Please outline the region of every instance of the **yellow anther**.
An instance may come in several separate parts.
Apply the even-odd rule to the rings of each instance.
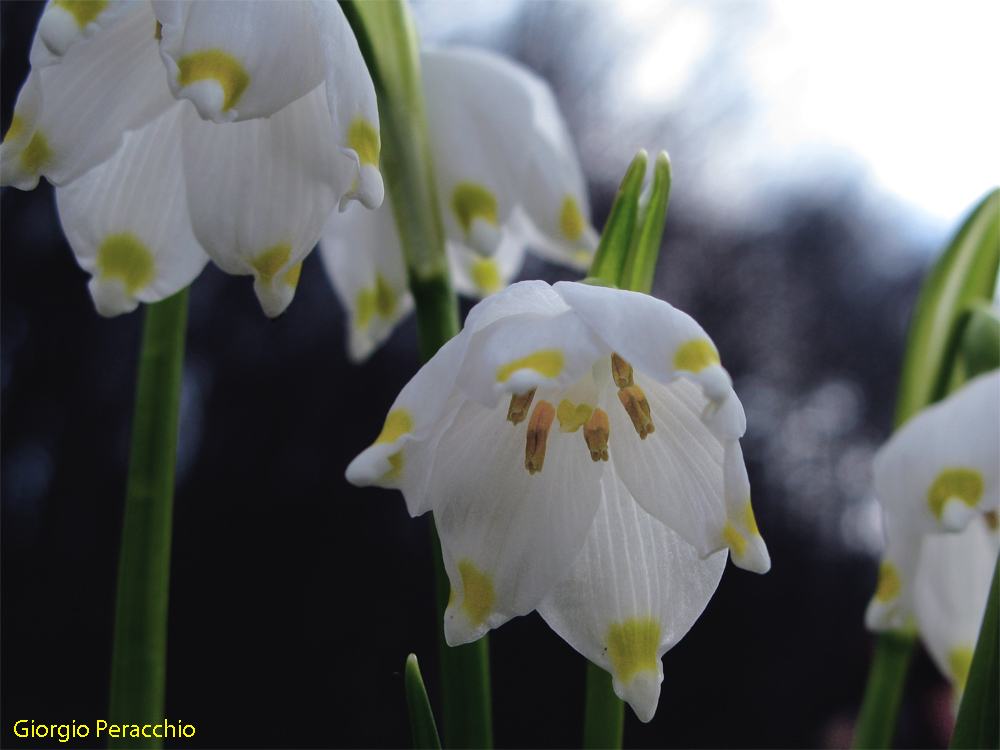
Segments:
[[[525,467],[532,476],[542,470],[545,456],[547,437],[555,417],[555,408],[551,403],[541,400],[535,407],[530,417],[526,440],[525,461]]]
[[[880,602],[885,603],[890,601],[898,596],[902,587],[902,583],[899,575],[894,565],[888,561],[884,561],[879,565],[878,579],[874,598]]]
[[[513,394],[511,398],[507,416],[507,420],[516,426],[526,419],[533,399],[535,394],[536,389],[533,389],[524,394]]]
[[[600,408],[596,408],[590,420],[584,427],[583,434],[593,462],[609,460],[608,445],[607,446],[610,430],[608,414]]]
[[[630,364],[614,352],[612,355],[612,373],[615,384],[621,389],[634,386],[633,375],[633,370]]]
[[[594,407],[585,403],[575,404],[568,399],[562,399],[559,404],[556,413],[560,424],[559,428],[561,432],[568,433],[576,432],[581,427],[588,423],[593,415]]]
[[[641,439],[645,439],[647,435],[654,432],[648,401],[640,387],[633,385],[619,390],[619,398]]]

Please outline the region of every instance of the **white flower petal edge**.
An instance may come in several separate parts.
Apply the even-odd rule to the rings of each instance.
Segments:
[[[636,666],[621,654],[594,659],[618,676],[616,686],[646,721],[655,707],[661,672],[653,662],[682,635],[706,605],[726,556],[712,554],[728,547],[736,564],[763,573],[771,564],[749,506],[749,487],[737,437],[745,430],[745,417],[713,345],[699,325],[666,303],[629,292],[564,282],[551,286],[536,280],[515,284],[483,301],[470,312],[463,331],[442,348],[405,387],[393,405],[379,439],[352,462],[346,475],[351,482],[401,488],[411,515],[433,509],[453,594],[445,616],[445,636],[451,645],[473,640],[509,619],[542,606],[556,622],[585,597],[595,609],[581,627],[561,626],[572,644],[587,656],[607,646],[613,623],[621,626],[612,638],[622,653],[639,643],[655,642]],[[607,545],[598,537],[611,533],[629,538],[614,548],[625,561],[605,562]],[[629,562],[647,543],[667,546],[643,559],[664,561],[662,567]],[[651,590],[668,593],[672,601],[635,593],[640,581]],[[626,350],[651,366],[645,373],[619,355]],[[602,314],[614,318],[614,331],[597,324]],[[551,599],[563,580],[567,588]],[[649,455],[628,462],[635,452]]]
[[[156,22],[148,4],[122,6],[122,11],[112,15],[107,26],[74,44],[58,63],[33,69],[19,96],[11,126],[0,149],[0,162],[3,166],[2,184],[11,184],[21,189],[33,189],[42,175],[55,185],[64,185],[111,157],[120,147],[125,132],[137,129],[164,113],[175,103],[166,86],[154,36]]]
[[[56,189],[57,204],[63,229],[81,267],[93,276],[89,287],[99,314],[110,316],[134,310],[139,302],[157,302],[190,285],[209,259],[195,238],[190,224],[181,161],[180,111],[175,109],[141,129],[126,134],[122,148],[110,159],[66,186]]]
[[[959,694],[964,687],[1000,545],[997,486],[1000,409],[1000,372],[995,371],[977,377],[943,401],[920,412],[898,430],[876,455],[874,466],[876,492],[883,505],[887,544],[880,567],[877,587],[866,611],[866,626],[873,630],[916,627],[941,671],[953,682]]]
[[[320,86],[270,117],[219,125],[201,120],[189,107],[184,113],[183,156],[189,206],[194,233],[215,263],[228,273],[254,275],[254,289],[266,314],[272,318],[284,311],[294,295],[304,257],[315,247],[327,220],[345,189],[346,172],[337,165],[345,159],[335,148],[329,137],[325,87]]]
[[[978,376],[945,400],[920,412],[895,433],[877,455],[873,467],[876,493],[888,513],[894,513],[921,531],[947,530],[954,531],[962,530],[971,519],[1000,505],[1000,432],[997,427],[1000,422],[1000,370]]]
[[[381,207],[370,211],[359,205],[352,205],[342,212],[334,212],[327,221],[320,242],[320,252],[325,268],[338,297],[348,314],[348,352],[353,362],[363,361],[390,335],[397,323],[413,309],[413,299],[408,287],[407,275],[390,200],[387,196]]]
[[[74,0],[54,0],[47,5],[40,19],[30,55],[31,66],[37,68],[58,63],[74,44],[90,37],[113,24],[121,15],[132,11],[146,0],[91,0],[85,3]]]
[[[487,257],[497,252],[506,233],[512,232],[522,246],[529,238],[548,258],[585,268],[597,243],[597,234],[590,225],[586,187],[571,139],[548,85],[525,67],[509,59],[482,49],[424,49],[421,61],[431,143],[448,239]],[[482,294],[482,284],[472,290]]]
[[[582,551],[568,576],[559,582],[537,609],[547,623],[580,653],[612,674],[615,692],[630,704],[642,722],[650,721],[656,708],[663,676],[661,656],[678,642],[700,616],[719,584],[727,556],[719,552],[702,561],[695,549],[633,502],[626,486],[610,471],[602,479],[603,500]]]

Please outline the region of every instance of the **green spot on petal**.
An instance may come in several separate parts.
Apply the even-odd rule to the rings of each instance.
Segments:
[[[23,132],[24,122],[16,112],[13,115],[9,128],[2,141],[6,142],[10,139],[16,139]]]
[[[585,223],[579,209],[576,200],[571,196],[567,196],[563,202],[559,216],[559,226],[562,233],[568,240],[573,241],[579,239],[583,232]]]
[[[676,351],[674,357],[674,369],[689,371],[696,374],[707,367],[713,365],[720,364],[720,358],[712,343],[706,339],[700,338],[684,342]]]
[[[283,275],[283,279],[286,284],[294,289],[296,288],[300,278],[302,267],[302,261],[290,267]]]
[[[20,157],[22,165],[25,171],[30,174],[37,174],[52,160],[54,154],[45,137],[40,130],[36,130],[28,145],[21,153]]]
[[[270,284],[276,275],[289,260],[291,255],[291,245],[282,243],[269,248],[261,253],[250,262],[261,282],[265,284]]]
[[[225,96],[223,111],[231,109],[236,106],[249,84],[250,80],[249,76],[239,61],[222,49],[210,49],[189,54],[178,60],[178,83],[182,88],[201,80],[215,80],[222,86]]]
[[[359,289],[356,294],[353,325],[358,330],[363,330],[367,328],[376,314],[385,319],[390,319],[396,311],[398,299],[395,291],[392,286],[381,273],[376,273],[374,286]]]
[[[960,690],[964,690],[970,670],[974,652],[972,648],[968,646],[959,646],[952,649],[948,656],[948,660],[952,678],[956,686]]]
[[[897,597],[901,590],[901,579],[894,565],[888,561],[883,561],[879,567],[878,580],[874,597],[878,601],[882,603],[886,603]]]
[[[638,673],[644,671],[657,672],[657,652],[659,645],[661,631],[659,623],[651,618],[630,618],[620,623],[614,623],[609,627],[606,639],[608,654],[619,680],[623,683],[627,683]]]
[[[492,294],[500,290],[503,285],[499,268],[495,260],[491,258],[480,257],[476,257],[471,264],[470,270],[473,280],[479,289],[485,294]]]
[[[738,533],[731,523],[727,523],[726,527],[722,530],[722,537],[726,544],[732,551],[736,557],[742,557],[746,551],[747,543],[746,539]]]
[[[54,0],[53,5],[62,8],[71,14],[80,28],[83,29],[91,22],[95,20],[100,13],[108,6],[108,0]]]
[[[102,279],[112,278],[122,280],[130,297],[146,286],[155,278],[155,264],[152,254],[138,237],[128,232],[109,235],[100,246],[97,253],[97,268]]]
[[[523,369],[531,369],[550,379],[558,376],[562,371],[564,364],[564,357],[561,351],[553,349],[551,350],[541,350],[522,358],[508,363],[498,368],[496,378],[498,383],[505,383],[514,372]]]
[[[982,496],[984,488],[984,482],[982,474],[976,470],[965,468],[946,468],[935,479],[928,493],[928,504],[931,511],[937,519],[941,520],[944,507],[948,500],[956,498],[973,508],[977,506]]]
[[[382,430],[374,444],[387,443],[395,442],[398,438],[412,430],[413,424],[412,415],[405,409],[399,408],[391,411],[387,416]]]
[[[487,618],[491,612],[495,598],[494,586],[491,577],[482,572],[469,560],[465,559],[457,563],[462,579],[465,596],[462,606],[474,628],[480,626]]]
[[[355,117],[348,130],[348,146],[356,152],[361,163],[368,164],[378,167],[380,150],[380,136],[374,126],[362,117]]]
[[[467,235],[471,232],[471,228],[475,219],[482,219],[494,226],[498,225],[498,204],[496,199],[490,191],[479,183],[458,183],[452,192],[451,197],[451,206],[458,222]]]

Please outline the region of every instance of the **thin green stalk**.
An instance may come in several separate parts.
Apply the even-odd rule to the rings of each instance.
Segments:
[[[984,617],[950,744],[950,748],[1000,748],[1000,560],[998,560]]]
[[[487,635],[471,643],[453,647],[447,646],[442,627],[439,634],[442,675],[443,724],[443,744],[445,748],[493,748],[489,652]],[[432,520],[431,533],[434,562],[438,619],[441,623],[450,598],[450,585],[442,557],[440,541]]]
[[[896,721],[904,692],[907,674],[916,638],[915,634],[898,631],[887,631],[878,636],[868,682],[862,705],[854,746],[860,750],[892,747],[896,726]]]
[[[186,289],[146,308],[134,412],[123,525],[112,663],[109,721],[113,723],[154,724],[164,721],[164,707],[170,551],[178,421],[187,314],[188,293]],[[108,741],[111,747],[162,747],[162,738],[126,738]]]
[[[380,166],[392,204],[415,304],[420,352],[424,363],[459,330],[458,301],[452,288],[428,136],[415,27],[406,1],[365,2],[346,0],[341,3],[372,76],[378,98],[382,146]],[[439,630],[443,704],[443,736],[445,747],[492,747],[492,717],[490,699],[488,642],[485,636],[473,644],[452,648],[445,644],[443,631]],[[436,532],[432,536],[440,623],[451,592],[442,559]]]
[[[587,668],[586,697],[583,746],[587,750],[597,750],[604,747],[619,750],[622,746],[624,719],[624,702],[614,693],[611,675],[604,669],[588,661]]]
[[[649,294],[652,289],[656,266],[663,236],[672,180],[671,164],[667,152],[660,152],[654,164],[652,180],[648,194],[643,196],[636,228],[621,279],[620,288]]]
[[[414,746],[415,750],[440,750],[441,744],[419,667],[416,655],[411,653],[407,659],[404,674],[405,688]]]

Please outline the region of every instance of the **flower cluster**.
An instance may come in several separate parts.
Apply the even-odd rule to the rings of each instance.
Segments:
[[[739,439],[746,428],[743,410],[711,340],[693,319],[664,302],[642,294],[578,283],[517,282],[475,306],[463,330],[434,356],[399,394],[375,443],[353,461],[346,474],[354,484],[401,488],[412,516],[433,510],[453,593],[445,617],[445,638],[453,645],[474,640],[513,617],[536,610],[577,650],[612,674],[615,689],[645,722],[653,718],[662,679],[660,657],[688,631],[716,589],[729,551],[736,565],[762,573],[771,563],[755,522]]]
[[[80,264],[93,277],[89,287],[99,312],[111,316],[166,297],[189,285],[210,258],[228,273],[253,275],[259,300],[268,316],[281,313],[293,297],[303,259],[315,245],[332,210],[346,200],[356,199],[371,209],[381,204],[384,190],[378,168],[380,141],[375,91],[354,35],[339,5],[331,0],[235,2],[149,2],[53,0],[43,12],[31,51],[32,70],[20,93],[11,125],[0,148],[1,183],[31,190],[42,175],[54,184],[62,226]]]
[[[433,169],[439,194],[453,284],[459,292],[476,298],[491,294],[508,285],[522,266],[527,246],[547,259],[583,270],[589,266],[598,238],[591,225],[586,185],[571,138],[549,86],[529,70],[508,58],[483,50],[455,48],[423,50],[420,59]],[[412,308],[404,261],[389,199],[376,212],[355,207],[331,216],[321,242],[322,256],[337,293],[349,312],[349,350],[355,361],[365,358]]]
[[[948,398],[920,412],[895,433],[877,455],[874,464],[875,489],[882,506],[888,545],[880,566],[877,588],[866,612],[866,625],[873,630],[916,627],[939,669],[951,680],[959,693],[964,687],[983,616],[1000,545],[1000,526],[997,519],[1000,502],[1000,371],[978,376]]]

